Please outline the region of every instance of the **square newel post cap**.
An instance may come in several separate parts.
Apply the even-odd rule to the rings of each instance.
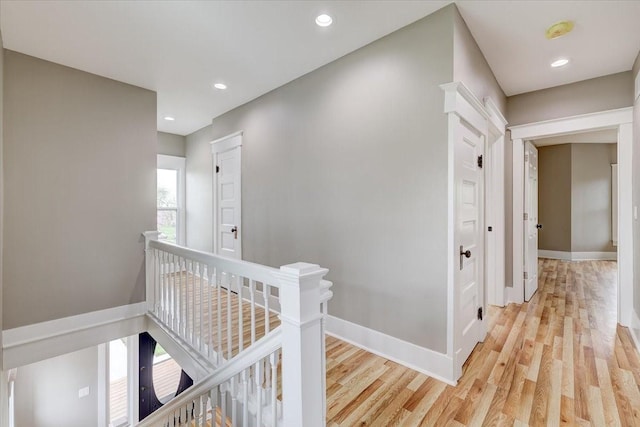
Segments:
[[[303,262],[299,262],[282,266],[281,267],[278,275],[284,285],[288,282],[292,283],[308,283],[317,281],[318,285],[321,279],[328,273],[328,269],[320,267],[316,264],[312,264]]]
[[[158,231],[146,231],[142,233],[142,235],[145,241],[145,249],[150,240],[158,240],[158,239],[160,232]]]

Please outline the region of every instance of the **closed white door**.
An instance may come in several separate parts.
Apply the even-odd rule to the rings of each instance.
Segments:
[[[456,215],[454,235],[457,265],[455,269],[455,283],[458,302],[456,318],[458,338],[459,341],[456,358],[459,370],[477,343],[484,340],[486,329],[482,321],[482,311],[484,307],[484,184],[483,160],[485,137],[461,122],[457,130],[454,158],[454,173],[456,197]]]
[[[241,235],[242,231],[241,222],[241,147],[239,146],[215,154],[215,172],[216,176],[215,183],[215,217],[216,225],[215,235],[216,254],[223,256],[238,259],[242,259],[241,248]]]
[[[524,195],[525,199],[524,216],[525,225],[524,230],[525,234],[524,239],[525,244],[524,253],[524,257],[525,261],[524,270],[525,293],[524,297],[525,301],[529,301],[538,287],[538,231],[540,226],[538,222],[538,155],[536,147],[530,142],[525,142],[525,184]]]

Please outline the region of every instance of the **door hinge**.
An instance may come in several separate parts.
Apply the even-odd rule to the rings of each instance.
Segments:
[[[529,218],[528,215],[528,214],[529,213],[524,213],[523,218],[526,222]]]
[[[529,279],[528,278],[528,272],[525,271],[523,274],[525,280]]]
[[[480,307],[478,309],[477,317],[479,320],[483,320],[483,309],[484,308]]]
[[[493,227],[492,226],[488,226],[488,231],[491,232],[493,231]]]
[[[216,166],[216,173],[219,173],[220,169],[220,168],[217,164]]]
[[[483,168],[483,155],[479,155],[477,160],[477,164],[479,168]]]

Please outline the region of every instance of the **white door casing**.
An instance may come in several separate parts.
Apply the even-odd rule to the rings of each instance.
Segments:
[[[525,204],[524,209],[524,243],[524,300],[529,301],[538,287],[538,155],[536,147],[528,140],[525,144],[524,166],[526,176],[524,190],[524,200]]]
[[[633,260],[634,254],[632,230],[633,224],[632,179],[632,158],[633,140],[632,136],[633,107],[604,111],[510,127],[513,146],[512,180],[513,184],[513,249],[513,287],[507,288],[507,302],[522,303],[524,294],[523,268],[524,260],[523,248],[524,224],[522,220],[524,212],[524,164],[521,160],[524,154],[524,141],[534,139],[609,128],[618,129],[618,201],[618,322],[623,326],[630,326],[633,315]]]
[[[212,142],[213,168],[213,251],[218,255],[236,259],[242,259],[241,189],[241,158],[242,132],[237,132]]]
[[[462,374],[462,366],[477,343],[484,340],[486,333],[485,322],[478,318],[479,310],[485,308],[484,294],[485,238],[484,212],[485,208],[484,189],[484,174],[478,163],[478,157],[484,154],[489,125],[488,121],[489,115],[477,98],[460,81],[440,86],[445,92],[445,111],[448,115],[448,210],[449,214],[448,231],[448,255],[447,342],[447,355],[451,358],[452,380],[456,381]]]
[[[484,105],[489,115],[489,128],[488,132],[485,157],[485,227],[487,231],[486,235],[485,270],[485,300],[487,305],[504,306],[505,300],[505,171],[505,134],[507,121],[490,97],[486,97],[484,101]]]

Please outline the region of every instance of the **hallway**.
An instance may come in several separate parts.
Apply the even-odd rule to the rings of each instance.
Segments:
[[[627,329],[616,326],[616,263],[609,261],[570,262],[547,259],[539,259],[540,288],[529,303],[490,309],[489,333],[485,342],[477,346],[465,366],[464,374],[457,387],[453,387],[330,337],[327,341],[327,420],[329,426],[345,425],[438,425],[507,425],[523,426],[572,425],[585,426],[640,425],[640,359]]]

